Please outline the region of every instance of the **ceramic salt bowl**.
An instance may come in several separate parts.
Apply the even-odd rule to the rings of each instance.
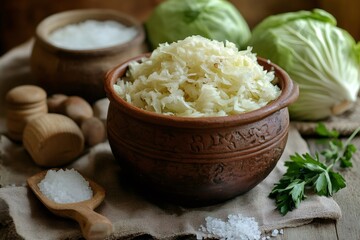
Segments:
[[[109,142],[114,156],[136,183],[135,187],[160,199],[187,206],[200,206],[212,204],[227,200],[251,190],[265,178],[274,168],[282,154],[287,142],[289,123],[289,116],[287,106],[296,100],[298,96],[298,88],[284,71],[279,67],[258,57],[258,62],[267,70],[273,69],[278,80],[277,84],[282,91],[281,95],[275,100],[260,109],[250,112],[237,115],[221,117],[206,117],[192,118],[169,116],[142,110],[130,104],[117,95],[113,87],[117,80],[125,74],[130,61],[135,60],[140,61],[141,56],[124,63],[109,71],[105,80],[105,89],[110,102],[107,121]]]
[[[37,27],[35,35],[35,41],[31,55],[31,71],[38,81],[38,84],[46,90],[49,95],[57,93],[80,96],[91,102],[99,99],[105,97],[103,83],[103,79],[106,72],[117,64],[130,58],[146,51],[146,45],[144,42],[145,35],[143,27],[140,22],[130,16],[114,10],[104,9],[82,9],[58,13],[45,18]],[[49,40],[49,36],[53,31],[68,25],[86,21],[87,20],[95,20],[100,21],[111,20],[116,21],[126,26],[132,26],[137,30],[137,35],[131,40],[124,43],[102,48],[83,50],[74,50],[56,46]]]

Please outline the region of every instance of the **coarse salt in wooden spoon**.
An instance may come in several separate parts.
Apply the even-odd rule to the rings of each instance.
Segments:
[[[85,178],[88,182],[93,192],[93,197],[87,200],[73,203],[58,203],[50,199],[45,195],[43,194],[38,185],[44,178],[47,172],[48,171],[43,171],[27,179],[27,182],[29,186],[41,202],[53,213],[60,216],[70,218],[76,220],[79,224],[84,238],[89,240],[104,239],[112,233],[113,229],[112,223],[106,217],[95,212],[94,209],[104,200],[105,196],[105,191],[101,186],[89,179]]]

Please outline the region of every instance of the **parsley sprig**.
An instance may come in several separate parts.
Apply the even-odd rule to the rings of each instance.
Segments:
[[[352,167],[352,156],[357,150],[355,146],[351,142],[360,130],[359,126],[344,143],[339,139],[339,132],[327,129],[323,123],[319,123],[316,128],[316,133],[320,136],[328,138],[327,147],[319,153],[317,151],[313,157],[310,153],[300,154],[296,153],[290,156],[290,159],[284,163],[287,168],[286,172],[272,190],[268,197],[275,199],[276,204],[278,209],[282,215],[286,215],[290,211],[298,207],[302,201],[306,199],[305,191],[312,191],[320,196],[331,196],[346,186],[346,181],[340,173],[334,171],[334,167],[338,166],[342,168],[347,168]]]

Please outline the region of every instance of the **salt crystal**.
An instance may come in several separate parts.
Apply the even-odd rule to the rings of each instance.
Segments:
[[[90,199],[94,195],[89,185],[89,182],[84,179],[76,170],[72,169],[68,169],[64,170],[61,169],[57,171],[55,170],[48,170],[44,178],[38,185],[41,192],[49,199],[58,203],[71,203],[83,201]]]
[[[276,237],[279,233],[279,230],[278,229],[274,229],[271,234],[272,237]]]
[[[71,49],[83,50],[86,49],[93,49],[107,47],[127,42],[136,37],[137,31],[134,27],[129,27],[122,24],[118,22],[110,20],[106,21],[88,20],[75,24],[70,24],[56,30],[49,34],[49,41],[56,46]]]
[[[200,226],[199,232],[196,239],[217,238],[220,240],[259,240],[261,233],[259,229],[258,223],[256,222],[254,218],[244,217],[240,214],[229,214],[226,222],[220,219],[211,217],[205,217],[206,225],[204,226]]]
[[[281,228],[279,233],[280,233],[282,236],[284,232],[283,228],[282,230]]]

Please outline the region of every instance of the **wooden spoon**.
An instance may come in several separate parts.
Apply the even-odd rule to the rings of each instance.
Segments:
[[[46,175],[47,171],[43,171],[27,179],[27,182],[29,186],[42,203],[52,212],[57,215],[64,217],[70,218],[76,220],[79,224],[84,238],[90,240],[103,239],[110,235],[113,230],[112,223],[105,217],[95,212],[94,210],[103,200],[105,196],[105,191],[101,186],[89,179],[85,178],[88,182],[93,192],[93,196],[91,199],[79,202],[73,203],[57,203],[51,200],[44,195],[39,188],[38,184]]]

